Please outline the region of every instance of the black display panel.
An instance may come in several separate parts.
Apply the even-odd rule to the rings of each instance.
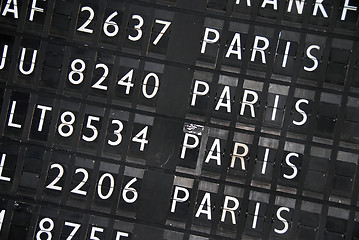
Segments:
[[[357,0],[138,0],[1,0],[0,8],[0,239],[51,239],[132,240],[289,239],[359,239],[359,5]]]

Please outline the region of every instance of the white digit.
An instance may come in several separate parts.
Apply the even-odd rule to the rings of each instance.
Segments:
[[[101,239],[95,236],[96,232],[103,232],[104,230],[103,228],[93,227],[92,228],[90,238],[90,240],[99,240]]]
[[[80,26],[77,30],[77,31],[81,31],[83,32],[92,34],[94,30],[85,28],[90,24],[93,19],[95,14],[94,10],[90,7],[89,6],[85,6],[81,8],[81,12],[86,11],[88,11],[90,13],[89,17],[82,26]]]
[[[75,121],[75,117],[74,113],[70,112],[71,111],[67,111],[63,113],[62,112],[61,119],[61,123],[58,128],[58,130],[59,134],[63,137],[68,137],[72,135],[74,129],[72,125]],[[65,133],[63,130],[63,129],[66,125],[67,126],[69,130],[69,131]],[[65,117],[67,116],[70,116],[70,121],[66,121]]]
[[[100,118],[95,116],[88,116],[87,125],[86,123],[86,128],[91,129],[93,133],[92,136],[88,137],[84,135],[82,135],[82,139],[85,141],[90,142],[94,141],[97,137],[98,136],[98,132],[97,128],[93,125],[90,123],[93,121],[98,121],[96,122],[100,121]]]
[[[0,213],[0,230],[1,232],[3,221],[4,223],[4,219],[6,211],[4,210],[3,209]]]
[[[104,200],[105,200],[111,197],[112,193],[113,193],[115,181],[113,176],[109,173],[104,173],[99,180],[98,185],[97,191],[100,198]],[[107,194],[105,195],[102,194],[102,186],[103,182],[106,177],[108,177],[110,180],[110,187]]]
[[[76,169],[75,174],[80,173],[84,174],[83,175],[83,178],[81,182],[72,190],[71,189],[71,193],[73,193],[86,196],[87,194],[87,192],[83,190],[80,189],[85,185],[86,181],[87,182],[89,175],[86,169],[81,168],[77,168],[79,169]]]
[[[116,238],[115,240],[120,240],[121,238],[121,236],[126,237],[126,238],[129,237],[129,234],[124,232],[117,231]]]
[[[84,79],[84,75],[83,71],[84,71],[86,67],[86,63],[81,59],[76,59],[72,61],[71,66],[71,70],[73,70],[69,73],[68,78],[69,80],[72,84],[77,85],[82,83]],[[79,76],[77,80],[73,78],[76,73]],[[77,69],[76,64],[80,64],[81,66],[79,69],[78,67]]]
[[[141,27],[143,26],[144,22],[143,18],[139,15],[134,15],[133,14],[132,19],[136,19],[140,22],[138,24],[134,26],[134,28],[137,32],[137,34],[138,35],[134,36],[129,35],[128,38],[129,40],[134,41],[138,41],[142,36],[142,32]]]
[[[158,45],[157,44],[160,40],[171,24],[171,22],[170,21],[166,21],[158,19],[156,19],[155,22],[156,23],[164,25],[162,29],[159,34],[153,42],[154,45]]]
[[[131,187],[130,186],[137,181],[137,178],[134,178],[126,184],[123,190],[122,194],[122,198],[128,203],[133,203],[137,200],[138,196],[138,193],[136,189]],[[132,198],[128,198],[127,195],[128,192],[131,192],[133,194]]]
[[[48,218],[45,218],[41,220],[39,224],[40,231],[37,232],[36,237],[37,240],[45,240],[41,238],[41,234],[43,234],[43,233],[47,235],[47,240],[51,240],[52,239],[52,235],[51,231],[52,231],[54,227],[54,223],[52,219]],[[50,226],[46,228],[44,225],[46,221],[49,225]]]
[[[126,94],[128,95],[130,92],[131,87],[135,86],[134,85],[132,82],[133,75],[133,71],[135,70],[132,69],[118,81],[118,85],[126,86]]]
[[[50,169],[56,168],[60,171],[59,172],[57,176],[51,183],[46,186],[46,188],[55,190],[60,191],[62,190],[62,187],[60,186],[56,186],[55,184],[60,181],[60,180],[64,173],[64,168],[59,164],[55,163],[50,165]]]
[[[146,138],[147,136],[148,126],[147,126],[144,128],[136,135],[132,139],[133,142],[137,142],[141,144],[140,147],[140,151],[144,151],[145,144],[148,144],[148,140]],[[142,137],[140,140],[141,135]]]
[[[70,222],[65,222],[65,224],[64,222],[65,226],[73,227],[73,229],[69,235],[66,239],[67,240],[72,240],[73,236],[74,237],[78,230],[81,226],[81,224],[74,223]]]
[[[105,91],[109,88],[106,86],[101,85],[104,80],[105,80],[109,73],[109,69],[108,69],[107,65],[100,63],[101,64],[96,64],[96,69],[101,68],[103,68],[104,72],[101,78],[93,85],[92,84],[92,88],[100,89],[101,90],[105,90]]]
[[[103,27],[104,33],[109,37],[114,37],[119,32],[119,28],[116,22],[110,20],[112,19],[119,14],[118,13],[117,11],[116,11],[112,13],[106,20]],[[111,26],[115,29],[111,32],[108,29],[110,25]]]
[[[157,94],[160,82],[159,77],[154,73],[148,73],[143,81],[142,90],[143,95],[148,99],[150,99],[156,96],[156,94]],[[155,85],[152,93],[150,94],[147,93],[147,89],[148,81],[150,77],[153,77]]]
[[[108,140],[108,144],[112,146],[115,146],[121,143],[122,139],[121,131],[123,130],[123,123],[119,120],[112,120],[112,124],[116,124],[118,125],[118,129],[115,130],[113,134],[115,134],[117,136],[117,140],[115,141]]]

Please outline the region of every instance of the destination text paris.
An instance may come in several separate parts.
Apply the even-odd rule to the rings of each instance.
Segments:
[[[22,75],[31,75],[36,68],[38,52],[40,50],[23,47],[15,50],[19,57],[18,62],[18,69]],[[226,195],[221,206],[221,221],[223,222],[229,219],[230,224],[235,225],[238,220],[238,211],[240,207],[240,200],[235,196]],[[263,64],[267,64],[266,55],[271,43],[266,36],[255,36],[252,46],[245,49],[251,51],[250,61],[259,61]],[[241,99],[239,115],[243,116],[247,111],[252,119],[256,117],[255,105],[259,100],[258,93],[249,89],[244,89]],[[71,59],[71,65],[65,75],[71,84],[80,84],[84,81],[89,81],[92,79],[84,79],[83,70],[87,69],[85,62],[80,58]],[[249,146],[241,142],[235,142],[233,146],[229,168],[239,168],[245,171],[246,167],[245,157],[249,152]],[[314,72],[320,63],[319,58],[319,51],[325,47],[313,43],[307,46],[303,53],[310,61],[303,63],[303,69],[308,72]],[[220,40],[220,31],[214,27],[206,27],[203,31],[204,35],[201,43],[200,54],[206,54],[210,47],[217,47]],[[74,131],[72,125],[76,119],[76,115],[69,110],[61,114],[57,128],[59,135],[64,138],[71,136]],[[170,212],[174,214],[181,205],[186,205],[190,198],[191,190],[181,186],[174,186],[173,191]],[[290,123],[301,127],[308,122],[309,114],[303,109],[310,103],[308,99],[301,98],[296,100],[293,107],[295,117]],[[202,98],[209,97],[210,86],[206,81],[195,80],[191,94],[190,105],[194,108]],[[295,163],[300,157],[300,153],[294,152],[289,152],[284,156],[283,164],[288,166],[289,172],[283,173],[283,177],[288,180],[294,180],[300,173],[299,168]],[[196,218],[203,216],[210,222],[212,218],[212,206],[213,202],[211,193],[206,192],[202,198],[198,199],[199,205],[194,214]],[[200,136],[190,133],[185,133],[182,144],[180,157],[182,161],[186,161],[186,151],[200,148]],[[216,138],[204,160],[205,165],[213,161],[218,167],[222,165],[221,151],[222,139]],[[214,110],[218,111],[224,109],[227,113],[231,113],[232,109],[230,86],[225,86],[215,104]],[[286,234],[290,227],[290,219],[285,216],[285,212],[293,211],[288,206],[278,206],[275,216],[283,225],[273,230],[278,234]],[[225,57],[228,58],[233,55],[242,60],[242,45],[240,33],[236,33],[225,52]],[[19,18],[19,12],[17,0],[8,0],[1,11],[1,16]],[[98,136],[98,130],[90,123],[101,121],[99,116],[88,116],[86,127],[93,130],[92,136],[82,136],[82,141],[93,142]],[[12,101],[9,106],[7,125],[13,128],[22,128],[21,124],[14,119],[17,101]],[[289,0],[287,11],[299,15],[303,14],[305,1]],[[350,5],[350,0],[345,0],[344,5],[339,10],[340,21],[345,21],[347,14],[359,11],[357,7]],[[324,0],[316,0],[311,11],[313,16],[321,15],[325,18],[329,17],[327,11],[323,5]],[[148,127],[146,126],[131,140],[141,144],[139,151],[143,151],[145,145],[149,143],[146,137]],[[36,0],[32,0],[28,12],[28,20],[33,21],[35,14],[45,14],[44,8],[39,7]],[[8,55],[8,50],[12,47],[4,43],[0,48],[0,71],[6,67]],[[43,131],[42,125],[47,114],[52,111],[52,106],[44,106],[39,104],[35,107],[41,111],[41,116],[37,131]],[[156,90],[149,94],[147,88],[143,88],[143,93],[146,98],[150,99],[155,96],[160,85],[160,79],[156,74],[150,74],[147,80],[152,79],[156,82]],[[259,212],[264,203],[256,202],[255,209],[253,215],[252,228],[256,230]],[[271,117],[272,121],[276,121],[280,95],[275,95]],[[287,66],[288,54],[293,43],[288,41],[285,48],[281,66],[285,68]],[[278,0],[262,0],[261,8],[272,6],[274,10],[278,10]],[[267,161],[271,150],[266,147],[263,161],[262,174],[266,174]],[[107,37],[112,37],[118,33],[118,28],[112,31],[105,27],[110,25],[103,23],[103,29]],[[142,31],[140,26],[136,36],[125,36],[131,41],[136,42],[142,37]],[[133,83],[129,81],[131,74],[117,84],[131,87]],[[164,31],[171,26],[171,22],[158,19],[155,23],[164,25]],[[121,135],[116,131],[117,141],[108,140],[108,144],[112,146],[120,143]],[[82,25],[76,29],[88,34],[93,34],[92,29],[87,28]],[[99,83],[92,86],[100,91],[106,91],[107,87]],[[240,0],[248,7],[252,6],[253,0]],[[143,22],[143,17],[134,14],[131,18]],[[96,63],[106,72],[107,66],[102,63]],[[155,45],[162,38],[158,36],[153,43]],[[115,120],[113,124],[121,125],[119,120]],[[70,121],[64,117],[70,117]],[[240,4],[239,0],[235,4]]]

